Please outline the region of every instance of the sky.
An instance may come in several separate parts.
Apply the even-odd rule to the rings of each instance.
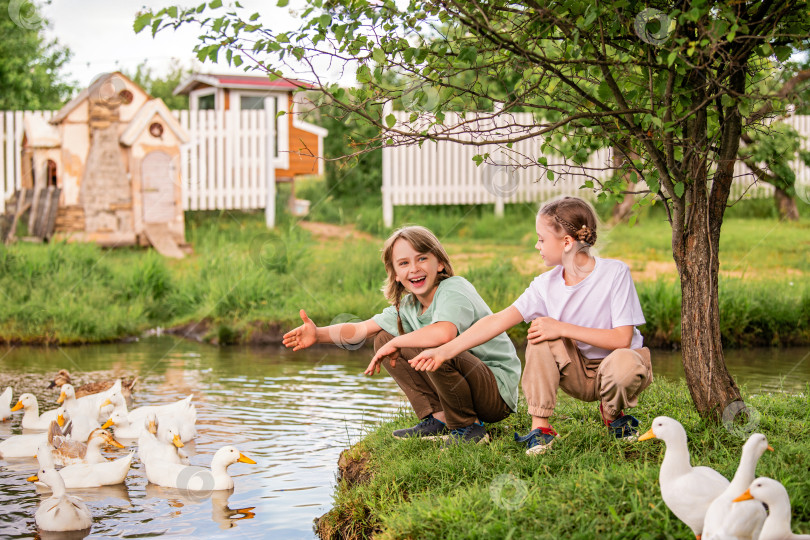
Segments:
[[[195,25],[187,25],[178,31],[166,30],[160,32],[153,39],[148,28],[136,35],[132,26],[137,12],[145,6],[156,9],[178,3],[182,0],[53,0],[50,4],[39,3],[42,14],[49,23],[47,37],[56,39],[72,51],[73,56],[63,73],[81,88],[88,85],[94,77],[102,73],[118,70],[132,72],[145,60],[157,75],[166,73],[173,60],[179,61],[186,67],[191,68],[196,59],[193,49],[198,40],[199,28]],[[276,0],[241,0],[246,18],[256,11],[261,14],[261,22],[272,25],[272,31],[297,29],[301,21],[295,17],[295,6],[300,7],[304,3],[294,0],[285,8],[276,7]],[[221,53],[222,60],[218,66],[207,62],[201,66],[204,72],[217,73],[245,73],[241,68],[228,67]],[[203,0],[193,0],[188,5],[197,6]],[[15,0],[19,2],[27,2],[32,0]]]

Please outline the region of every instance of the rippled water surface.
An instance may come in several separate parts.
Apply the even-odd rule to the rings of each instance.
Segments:
[[[135,343],[52,349],[24,348],[0,349],[0,390],[10,383],[14,390],[14,403],[21,392],[29,391],[37,395],[43,410],[55,407],[56,393],[45,389],[49,378],[59,369],[69,369],[80,382],[117,375],[139,375],[134,406],[169,402],[193,393],[198,412],[198,439],[188,446],[192,464],[208,466],[213,452],[229,443],[258,462],[254,465],[236,463],[229,468],[236,490],[192,500],[179,491],[148,484],[137,457],[124,485],[91,490],[70,491],[86,500],[94,517],[91,537],[143,538],[163,535],[190,538],[313,538],[312,521],[331,507],[339,451],[359,440],[371,425],[396,413],[405,399],[391,378],[362,376],[369,357],[368,350],[349,352],[334,348],[293,353],[277,348],[258,350],[235,348],[220,349],[171,338],[152,338]],[[727,363],[739,383],[746,385],[749,391],[803,391],[810,378],[810,349],[728,351]],[[0,538],[27,538],[37,534],[33,516],[42,497],[25,478],[35,472],[35,460],[0,460]],[[654,369],[658,375],[681,378],[680,353],[653,352]],[[0,426],[0,439],[20,432],[20,413]],[[108,452],[108,456],[123,456],[125,451]]]
[[[202,500],[190,500],[179,491],[148,484],[136,456],[125,485],[74,492],[86,500],[94,517],[91,537],[147,537],[163,535],[215,538],[313,538],[312,520],[330,509],[339,452],[362,437],[363,429],[398,410],[402,402],[398,388],[390,378],[362,376],[368,356],[330,348],[292,354],[282,350],[219,349],[169,338],[144,340],[138,343],[55,349],[20,348],[0,350],[1,385],[10,384],[14,390],[14,403],[21,391],[35,392],[43,409],[55,407],[56,392],[45,389],[48,377],[65,367],[79,380],[89,372],[106,371],[100,375],[139,374],[134,406],[169,402],[193,393],[198,413],[198,438],[190,447],[192,465],[209,465],[212,454],[220,447],[230,443],[256,461],[257,465],[237,463],[229,467],[236,489],[230,494],[217,493]],[[0,538],[32,537],[36,532],[33,516],[41,498],[26,478],[35,472],[36,460],[0,461]],[[10,422],[0,423],[0,439],[20,431],[20,413]],[[245,516],[232,511],[251,507],[254,515],[248,519],[234,519]],[[122,450],[107,455],[119,457],[126,453]]]

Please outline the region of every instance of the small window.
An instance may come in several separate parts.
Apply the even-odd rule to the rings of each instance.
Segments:
[[[215,110],[215,94],[208,94],[208,95],[200,96],[198,99],[198,110]]]
[[[240,96],[240,106],[241,110],[264,110],[264,102],[265,98],[262,96]]]

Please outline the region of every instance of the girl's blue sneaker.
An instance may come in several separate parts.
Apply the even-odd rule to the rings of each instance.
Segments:
[[[514,434],[515,441],[519,443],[525,443],[527,447],[526,452],[527,455],[536,455],[545,453],[550,448],[558,434],[551,428],[538,428],[531,431],[526,436],[521,436],[517,433]]]
[[[616,439],[628,442],[635,442],[638,437],[638,430],[639,420],[631,415],[623,415],[607,425],[610,432]]]

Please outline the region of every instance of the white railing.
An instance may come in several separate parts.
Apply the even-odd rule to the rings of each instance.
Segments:
[[[397,205],[495,204],[496,213],[502,214],[504,203],[533,203],[561,195],[576,195],[587,198],[595,195],[595,191],[581,188],[589,179],[596,186],[613,174],[610,149],[596,151],[582,166],[566,165],[561,157],[548,153],[545,158],[554,174],[554,180],[549,180],[543,168],[531,164],[542,155],[540,137],[528,137],[513,144],[510,149],[489,145],[465,144],[461,142],[424,142],[421,147],[414,145],[395,145],[383,147],[383,215],[385,226],[393,225],[393,208]],[[451,134],[466,142],[487,142],[479,133],[487,133],[489,137],[506,134],[531,135],[534,123],[531,113],[517,113],[510,115],[509,124],[523,126],[506,128],[490,113],[469,113],[463,116],[446,114],[445,126],[462,125]],[[754,176],[743,163],[737,162],[731,198],[772,196],[773,186],[756,181]],[[409,123],[410,111],[393,111],[397,122],[393,129],[407,132],[419,132],[427,126]],[[803,146],[807,150],[810,133],[810,116],[793,116],[785,121],[805,136]],[[805,194],[810,192],[810,169],[796,159],[793,166],[799,184]],[[489,161],[477,167],[472,157],[490,153]]]
[[[205,111],[172,111],[190,137],[190,143],[181,146],[179,162],[182,182],[183,206],[185,210],[243,209],[267,209],[271,215],[274,211],[274,204],[267,204],[275,199],[275,168],[273,164],[274,125],[275,111],[263,110],[250,110],[241,112]],[[15,111],[0,113],[0,209],[0,214],[4,213],[5,202],[21,185],[22,172],[21,151],[24,117],[32,115],[50,118],[54,111]],[[268,214],[268,225],[273,221],[273,216]]]

